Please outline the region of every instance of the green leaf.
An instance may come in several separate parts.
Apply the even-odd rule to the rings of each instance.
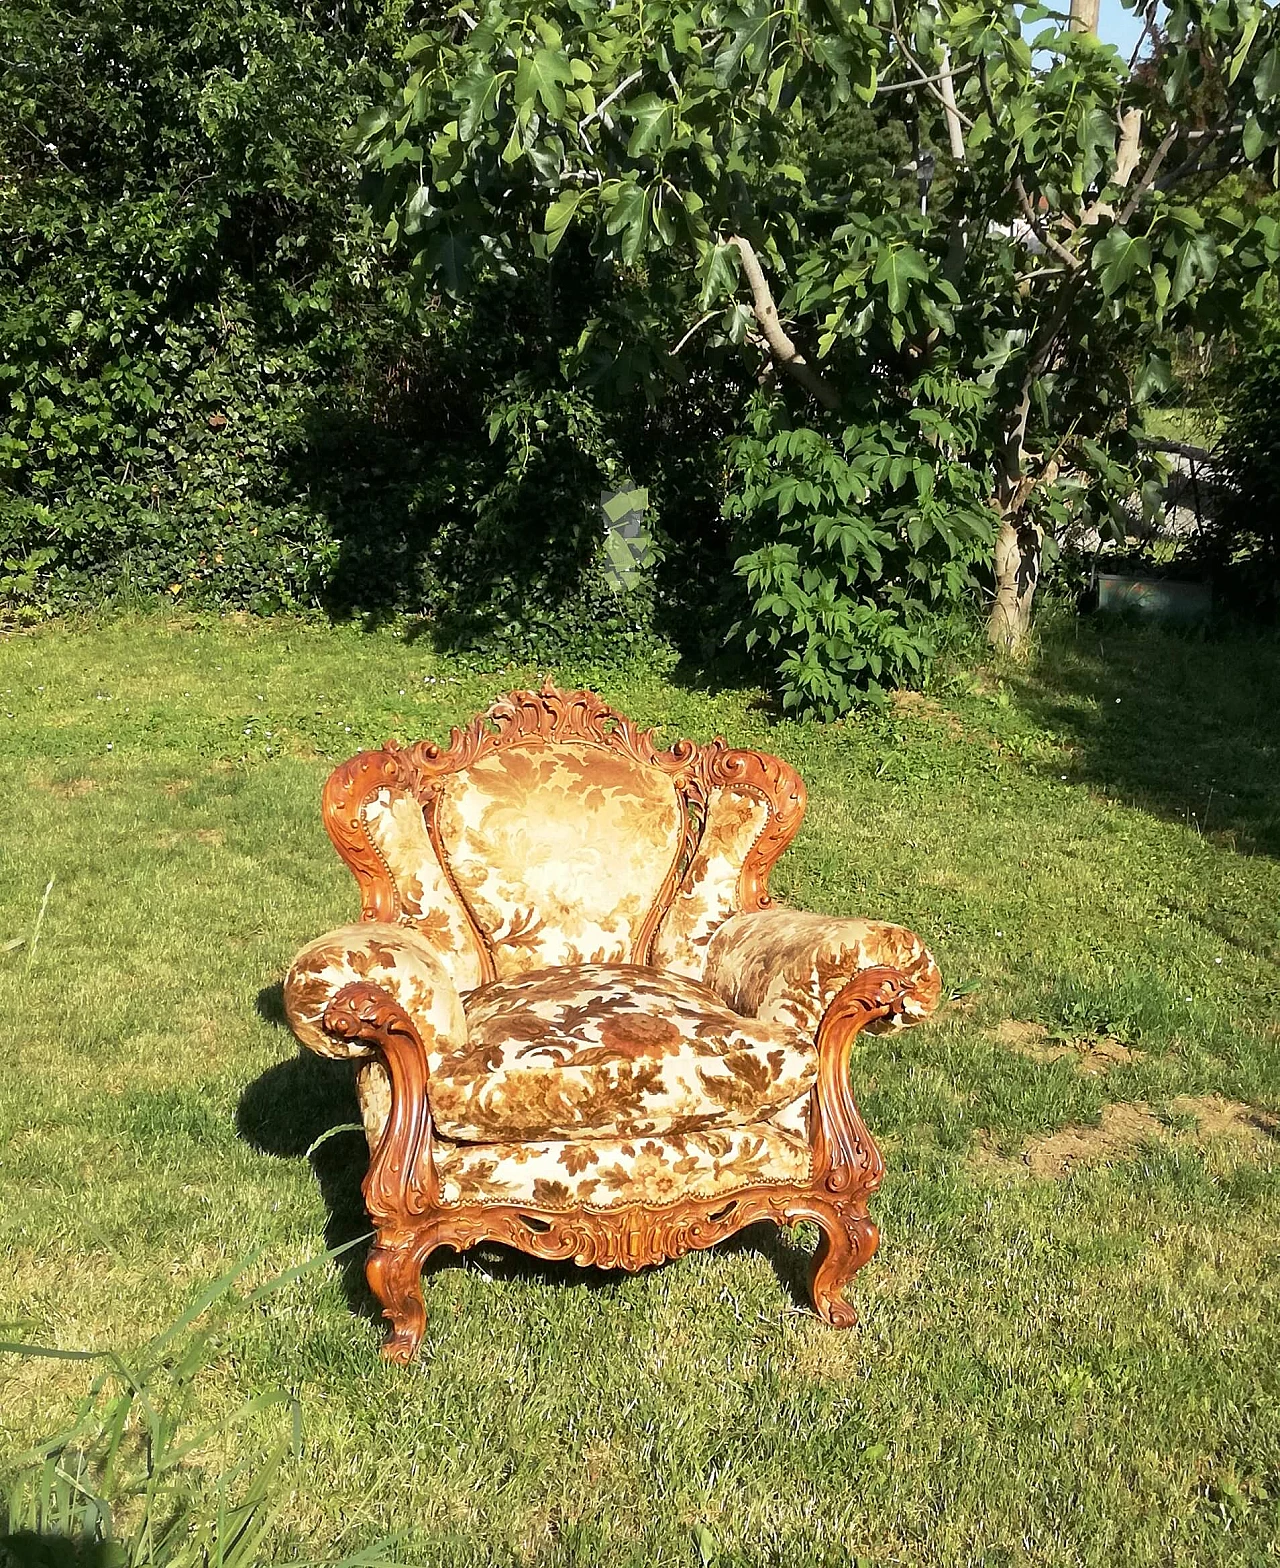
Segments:
[[[456,122],[450,122],[432,144],[430,152],[432,168],[432,184],[438,188],[444,188],[460,170],[464,161],[464,151],[456,135]]]
[[[621,186],[606,218],[606,232],[611,235],[622,234],[621,252],[624,263],[633,264],[644,254],[648,237],[648,197],[645,188],[630,182]]]
[[[438,214],[432,202],[431,187],[424,183],[418,187],[405,208],[402,227],[405,235],[415,235],[430,225],[430,220]]]
[[[544,231],[547,236],[547,250],[549,255],[558,246],[586,193],[577,189],[561,193],[547,210],[544,220]]]
[[[674,47],[679,54],[686,55],[690,53],[690,44],[696,34],[697,20],[691,12],[680,11],[672,14],[669,25],[671,29]]]
[[[465,292],[470,273],[471,247],[466,238],[457,234],[450,228],[435,233],[426,251],[424,264],[437,275],[446,292],[457,299]]]
[[[740,256],[737,247],[731,244],[718,244],[709,253],[699,307],[705,311],[723,297],[735,295],[738,287]]]
[[[922,516],[913,517],[908,523],[907,530],[908,539],[913,549],[917,551],[922,550],[934,533],[933,525],[928,519]]]
[[[531,56],[522,56],[517,67],[515,90],[516,101],[522,107],[532,102],[535,96],[554,119],[563,119],[566,106],[564,86],[572,81],[572,73],[568,58],[563,50],[542,47]]]
[[[1258,160],[1267,145],[1268,139],[1267,134],[1255,116],[1250,113],[1245,122],[1242,134],[1242,148],[1246,159],[1251,162]]]
[[[1172,280],[1171,303],[1177,304],[1187,297],[1198,281],[1210,282],[1216,273],[1218,264],[1217,248],[1212,238],[1204,233],[1191,233],[1178,249],[1177,260]]]
[[[746,54],[750,52],[755,75],[759,74],[768,60],[769,46],[774,25],[774,16],[771,0],[758,0],[750,13],[737,9],[731,10],[724,20],[729,37],[717,55],[714,64],[714,78],[717,86],[723,88],[729,87]]]
[[[1112,227],[1093,251],[1092,263],[1100,278],[1104,293],[1110,298],[1133,279],[1140,272],[1151,266],[1151,249],[1149,241],[1143,237],[1132,236],[1122,227],[1118,225]]]
[[[1263,7],[1259,4],[1255,8],[1247,23],[1232,60],[1227,76],[1228,85],[1234,85],[1244,64],[1257,32],[1263,16]]]
[[[459,137],[464,142],[472,141],[483,124],[495,116],[500,87],[500,79],[488,66],[482,64],[465,79],[460,88],[466,103],[459,116]]]
[[[673,130],[672,106],[653,93],[646,93],[626,106],[625,113],[635,121],[626,151],[629,158],[640,157],[670,142]]]
[[[919,252],[909,246],[883,249],[878,257],[871,281],[886,285],[889,308],[896,315],[902,311],[906,303],[911,283],[926,281],[930,275],[927,264]]]
[[[1134,387],[1134,399],[1139,402],[1149,401],[1152,397],[1172,390],[1174,383],[1171,361],[1167,351],[1158,349],[1148,355],[1136,379]]]
[[[529,162],[543,181],[549,184],[558,185],[564,165],[565,151],[563,143],[559,137],[553,136],[537,139],[526,148],[526,155]]]
[[[355,132],[357,150],[365,150],[392,121],[392,114],[385,107],[368,109],[360,115],[356,123]]]
[[[1280,95],[1280,47],[1272,47],[1264,57],[1253,79],[1254,89],[1259,99],[1264,103],[1268,103]]]

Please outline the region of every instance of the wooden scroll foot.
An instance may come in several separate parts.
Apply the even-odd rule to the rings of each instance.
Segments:
[[[829,1213],[815,1213],[811,1216],[821,1227],[821,1235],[811,1274],[811,1294],[815,1311],[822,1320],[836,1328],[852,1327],[857,1321],[857,1312],[842,1296],[843,1288],[875,1252],[879,1238],[877,1225],[866,1216],[842,1215],[836,1210]]]
[[[382,1349],[384,1359],[397,1364],[406,1365],[416,1356],[424,1336],[427,1320],[422,1288],[423,1253],[411,1244],[394,1245],[375,1244],[366,1262],[366,1274],[371,1290],[383,1307],[383,1315],[392,1326]]]

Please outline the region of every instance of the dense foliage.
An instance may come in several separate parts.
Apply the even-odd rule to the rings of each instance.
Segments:
[[[351,126],[413,27],[405,1],[200,7],[192,0],[0,7],[0,153],[0,603],[28,615],[124,589],[265,611],[281,608],[425,615],[444,640],[553,656],[568,643],[604,656],[652,635],[661,595],[651,580],[631,595],[614,593],[599,572],[599,492],[635,475],[680,525],[664,539],[667,576],[697,589],[725,575],[717,489],[726,424],[716,396],[615,404],[611,421],[585,391],[565,386],[554,350],[589,279],[500,281],[460,314],[411,297],[403,267],[389,264],[346,149]]]
[[[1280,612],[1280,418],[1280,314],[1272,300],[1270,310],[1259,314],[1248,348],[1232,366],[1234,383],[1228,399],[1226,426],[1220,443],[1228,493],[1203,548],[1228,603],[1275,619]]]
[[[774,674],[789,703],[825,714],[845,709],[860,689],[910,678],[928,655],[936,620],[984,582],[993,590],[992,637],[1013,647],[1025,640],[1040,565],[1057,529],[1085,511],[1123,527],[1121,504],[1139,485],[1142,405],[1170,385],[1167,334],[1223,327],[1280,260],[1280,230],[1267,216],[1202,198],[1227,171],[1247,168],[1274,182],[1280,93],[1280,19],[1256,0],[1179,0],[1162,12],[1168,38],[1142,71],[1041,6],[944,4],[728,3],[708,0],[493,0],[476,14],[460,5],[408,45],[402,89],[362,119],[363,144],[393,235],[408,245],[419,284],[463,299],[494,279],[594,264],[597,293],[563,369],[607,408],[613,388],[642,381],[656,400],[675,377],[712,382],[734,348],[765,382],[730,450],[735,481],[726,506],[744,549],[737,564],[751,599],[745,632],[773,649]],[[892,95],[913,135],[915,181],[812,155],[859,101],[880,106]]]
[[[436,639],[501,655],[615,654],[668,632],[705,654],[731,629],[793,707],[826,715],[921,673],[947,624],[987,597],[999,641],[1025,637],[1036,580],[1058,529],[1087,515],[1119,526],[1142,471],[1141,409],[1170,384],[1166,340],[1228,326],[1280,259],[1280,226],[1248,197],[1276,176],[1280,22],[1256,0],[1179,0],[1162,12],[1168,35],[1138,71],[1051,12],[1028,6],[790,0],[780,7],[705,0],[499,0],[424,11],[411,0],[200,8],[191,0],[0,6],[0,153],[0,594],[35,610],[125,587],[224,604],[422,615]],[[654,566],[623,587],[607,570],[601,497],[636,486],[649,492]],[[1219,199],[1225,175],[1245,199]]]
[[[289,470],[314,405],[311,389],[376,351],[362,313],[373,300],[366,228],[338,190],[338,129],[344,107],[374,80],[364,58],[383,27],[389,56],[394,16],[320,27],[306,6],[207,9],[184,1],[77,3],[8,7],[3,15],[5,180],[0,195],[0,391],[7,413],[0,443],[5,485],[0,534],[11,588],[42,586],[44,595],[87,592],[98,581],[191,595],[206,584],[232,601],[259,608],[310,603],[332,562],[336,545]]]

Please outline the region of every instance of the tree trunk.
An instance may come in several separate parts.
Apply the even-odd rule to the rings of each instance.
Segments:
[[[987,628],[988,639],[993,646],[1016,656],[1025,654],[1029,640],[1033,601],[1040,569],[1042,537],[1040,527],[1007,512],[1002,518],[994,552],[995,597],[991,607]]]
[[[1070,23],[1072,30],[1084,32],[1098,32],[1099,0],[1071,0],[1070,9]]]

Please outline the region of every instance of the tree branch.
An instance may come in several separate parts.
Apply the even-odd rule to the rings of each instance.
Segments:
[[[1013,187],[1030,228],[1043,245],[1074,271],[1080,269],[1084,263],[1065,246],[1046,228],[1039,224],[1031,201],[1020,176],[1015,176]]]
[[[751,292],[755,317],[774,361],[815,397],[826,409],[835,410],[839,405],[839,398],[834,388],[809,365],[781,326],[773,298],[759,261],[749,241],[740,236],[730,236],[726,241],[738,250],[743,271]]]
[[[1132,74],[1140,52],[1156,20],[1157,5],[1153,1],[1144,7],[1143,16],[1144,20],[1142,29],[1132,51],[1128,64],[1128,69]]]
[[[1229,153],[1219,159],[1207,164],[1199,165],[1190,172],[1196,176],[1208,176],[1243,168],[1243,154],[1237,150]],[[1157,181],[1158,187],[1161,191],[1173,188],[1179,182],[1177,170],[1167,181]]]
[[[1142,111],[1135,107],[1123,112],[1119,118],[1120,134],[1113,183],[1123,188],[1127,185],[1140,158],[1140,142],[1142,123]]]
[[[962,72],[952,72],[949,66],[934,76],[922,76],[902,82],[877,85],[875,92],[877,97],[889,94],[942,83],[949,77],[962,74]],[[963,70],[972,70],[974,66],[968,66]]]
[[[1120,214],[1118,222],[1122,227],[1134,213],[1144,192],[1151,186],[1165,157],[1179,134],[1179,128],[1175,126],[1168,131],[1157,148]],[[1136,114],[1140,111],[1129,111]]]
[[[580,136],[585,133],[586,128],[596,119],[602,117],[613,102],[630,87],[643,77],[643,67],[633,72],[616,87],[597,107],[594,111],[586,116],[579,122],[578,129]]]
[[[695,334],[705,325],[719,314],[718,309],[707,312],[692,326],[688,330],[669,352],[673,357],[677,356]]]
[[[1187,133],[1187,140],[1198,139],[1201,143],[1185,161],[1158,181],[1158,189],[1167,190],[1180,183],[1182,179],[1196,176],[1202,172],[1215,172],[1221,162],[1203,167],[1202,161],[1211,148],[1226,134],[1235,127],[1225,122],[1204,133]],[[1237,154],[1232,152],[1229,159],[1234,160]]]
[[[916,58],[904,41],[900,30],[895,22],[893,29],[893,35],[904,57],[916,71],[921,83],[950,116],[954,114],[964,126],[971,129],[975,123],[955,105],[954,94],[949,105],[933,79]],[[947,74],[951,71],[948,65]]]
[[[943,101],[951,153],[956,162],[962,164],[966,162],[966,152],[958,109],[955,96],[949,49],[943,45],[943,68],[940,78],[940,93]]]

